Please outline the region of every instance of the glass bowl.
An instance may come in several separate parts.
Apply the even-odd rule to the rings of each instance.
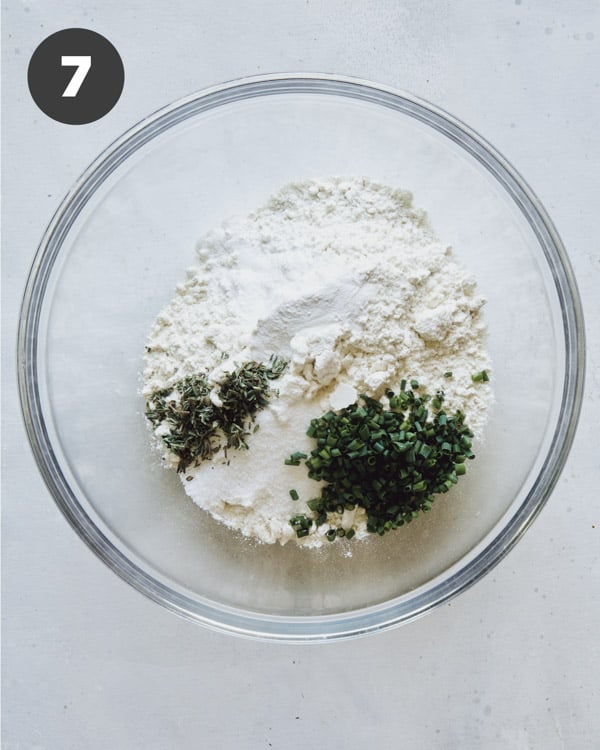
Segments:
[[[148,597],[179,614],[210,627],[252,637],[296,642],[338,639],[380,630],[414,619],[475,583],[509,551],[544,505],[566,460],[579,413],[584,366],[583,322],[575,282],[561,241],[536,197],[507,161],[479,136],[450,115],[413,96],[359,80],[320,75],[285,75],[238,80],[188,97],[146,118],[101,154],[69,192],[46,231],[34,261],[24,296],[19,336],[19,376],[23,413],[34,454],[52,496],[77,533],[112,570]],[[318,551],[254,543],[216,522],[186,497],[174,472],[164,471],[151,446],[139,389],[145,340],[152,322],[192,262],[197,238],[232,214],[246,214],[287,182],[332,175],[361,176],[412,191],[417,206],[425,209],[438,236],[475,275],[485,298],[495,403],[474,467],[456,489],[434,505],[433,511],[385,537],[374,536],[353,546],[334,544]]]

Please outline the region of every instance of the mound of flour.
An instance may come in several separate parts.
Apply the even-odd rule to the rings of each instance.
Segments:
[[[181,475],[185,490],[195,502],[225,524],[265,543],[294,541],[304,546],[321,546],[329,524],[311,530],[310,536],[298,540],[288,520],[295,514],[307,512],[305,501],[319,495],[320,483],[308,478],[305,466],[284,466],[284,459],[295,451],[309,452],[313,446],[305,433],[311,419],[332,408],[344,408],[362,392],[379,399],[387,388],[397,389],[402,378],[416,378],[429,394],[443,388],[448,412],[461,408],[477,438],[481,433],[492,396],[489,383],[472,383],[471,374],[491,367],[485,349],[485,327],[482,315],[483,300],[470,273],[457,262],[450,248],[437,240],[423,211],[413,208],[411,194],[363,179],[330,178],[287,185],[250,216],[231,219],[202,238],[197,245],[197,261],[167,307],[158,315],[147,340],[144,395],[167,388],[186,375],[208,371],[210,380],[217,382],[223,373],[251,360],[266,362],[273,353],[289,360],[287,371],[274,384],[279,393],[257,417],[258,431],[249,438],[249,448],[218,455]],[[367,535],[364,510],[357,508],[336,520],[345,528],[355,528],[357,538]],[[295,488],[301,500],[292,501],[289,490]]]

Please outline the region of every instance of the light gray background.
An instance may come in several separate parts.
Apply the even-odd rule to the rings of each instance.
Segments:
[[[600,610],[598,572],[600,541],[598,426],[600,422],[600,252],[598,248],[600,71],[600,7],[597,0],[364,0],[213,0],[177,2],[7,0],[3,5],[3,673],[3,750],[160,750],[328,747],[335,748],[586,749],[600,746],[599,655]],[[570,254],[583,298],[588,338],[588,370],[585,402],[577,438],[561,480],[541,516],[510,555],[481,582],[453,602],[411,625],[369,638],[323,646],[302,647],[249,642],[209,631],[173,616],[135,592],[102,565],[67,526],[38,475],[22,427],[16,392],[14,351],[19,302],[29,266],[45,226],[69,187],[92,159],[118,135],[148,113],[185,94],[239,76],[302,69],[363,77],[408,90],[457,115],[494,144],[523,174],[551,214]],[[57,124],[38,111],[26,88],[27,63],[35,47],[52,32],[77,25],[105,34],[121,52],[127,74],[123,96],[113,111],[97,123],[76,127]]]

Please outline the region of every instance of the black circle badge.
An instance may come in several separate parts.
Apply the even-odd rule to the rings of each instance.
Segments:
[[[108,113],[118,101],[124,85],[124,70],[121,58],[114,46],[103,36],[91,30],[79,28],[71,28],[59,31],[46,38],[37,48],[31,58],[28,70],[28,84],[31,95],[39,108],[52,119],[67,124],[84,124],[96,121]]]

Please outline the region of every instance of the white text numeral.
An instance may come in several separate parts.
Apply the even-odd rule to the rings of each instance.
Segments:
[[[61,56],[61,66],[74,66],[76,69],[62,96],[65,97],[75,97],[77,94],[85,78],[91,67],[91,56]]]

